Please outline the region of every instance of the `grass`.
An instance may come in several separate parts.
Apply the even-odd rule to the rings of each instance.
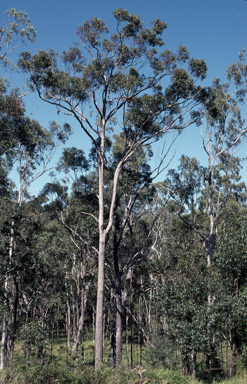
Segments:
[[[12,371],[8,368],[0,373],[0,384],[157,384],[204,384],[205,382],[181,375],[178,371],[169,370],[162,367],[151,367],[144,361],[144,352],[141,360],[143,367],[139,366],[140,362],[140,350],[137,344],[133,344],[134,354],[134,364],[138,366],[132,369],[129,366],[126,356],[126,349],[123,345],[123,366],[118,368],[112,368],[109,353],[110,345],[105,343],[104,354],[104,363],[99,371],[94,370],[93,358],[94,356],[92,339],[87,339],[79,349],[77,354],[71,352],[71,348],[67,348],[65,337],[55,341],[52,345],[48,343],[45,349],[45,357],[42,364],[41,359],[37,359],[37,349],[31,355],[29,366],[26,363],[22,344],[16,345],[15,354],[14,367]],[[210,384],[215,384],[220,382],[222,384],[247,384],[247,374],[243,368],[241,374],[233,378],[221,380],[212,379]]]
[[[157,383],[164,384],[199,384],[199,381],[190,379],[183,376],[176,372],[166,370],[156,369],[145,370],[141,367],[133,369],[123,367],[114,369],[104,366],[99,371],[95,371],[93,368],[87,367],[84,370],[63,368],[58,369],[53,365],[45,365],[47,366],[21,367],[11,372],[9,370],[5,370],[0,376],[0,384],[72,384],[147,384],[153,384]]]
[[[27,367],[20,367],[11,372],[7,369],[0,374],[0,384],[201,384],[204,382],[188,377],[183,377],[180,373],[173,371],[159,368],[155,369],[150,368],[146,370],[141,367],[139,367],[132,369],[126,367],[116,368],[112,369],[103,365],[99,371],[95,371],[92,367],[84,367],[84,369],[70,369],[67,367],[63,367],[57,368],[53,365],[46,365],[42,367],[40,364],[35,366]],[[247,374],[242,374],[244,375],[221,381],[220,382],[222,384],[247,384]],[[212,384],[218,384],[219,382],[213,381]]]

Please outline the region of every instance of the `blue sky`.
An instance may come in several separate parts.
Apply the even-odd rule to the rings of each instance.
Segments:
[[[163,35],[166,48],[175,51],[179,45],[185,45],[193,57],[205,60],[209,69],[205,85],[210,84],[215,77],[224,79],[226,67],[238,60],[238,52],[247,46],[247,1],[243,0],[126,0],[119,1],[115,0],[86,0],[0,0],[0,26],[4,23],[5,19],[4,11],[11,8],[26,11],[37,33],[36,43],[21,47],[21,50],[28,50],[34,53],[39,49],[53,48],[57,53],[67,49],[77,40],[75,33],[76,27],[95,16],[104,20],[108,25],[110,32],[114,32],[115,22],[112,13],[117,7],[126,8],[130,13],[139,14],[146,27],[150,25],[150,21],[158,17],[166,22],[168,26]],[[176,150],[176,155],[172,161],[170,167],[175,168],[178,160],[182,154],[197,157],[203,164],[206,159],[203,153],[199,129],[195,127],[191,127],[179,137],[174,146]],[[56,120],[62,125],[64,118],[57,115],[55,109],[40,101],[37,96],[31,95],[24,99],[28,113],[34,113],[33,117],[46,127],[51,120]],[[73,120],[66,120],[72,124],[75,132],[66,146],[77,146],[87,151],[90,144],[79,127],[73,124]],[[164,142],[160,142],[155,148],[155,153],[152,164],[154,167]],[[48,180],[44,178],[32,187],[34,194]],[[247,143],[242,149],[240,154],[245,157]],[[243,176],[246,182],[247,170],[243,169]],[[24,79],[22,75],[18,79],[18,83]],[[14,60],[17,56],[17,52],[13,56]],[[246,114],[244,108],[242,114]]]

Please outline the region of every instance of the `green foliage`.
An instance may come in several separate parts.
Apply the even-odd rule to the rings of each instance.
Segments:
[[[48,384],[57,383],[61,384],[65,383],[69,384],[140,384],[144,383],[157,384],[199,384],[198,380],[190,378],[186,378],[177,372],[175,372],[168,370],[167,371],[160,369],[144,369],[141,367],[134,369],[124,368],[124,367],[112,369],[103,367],[100,371],[96,371],[91,368],[85,367],[81,370],[73,370],[66,368],[58,368],[52,365],[42,366],[35,366],[37,367],[20,368],[19,371],[13,371],[11,372],[7,370],[0,375],[0,384]]]
[[[33,42],[36,37],[36,33],[32,25],[30,20],[25,12],[21,11],[18,11],[14,8],[10,8],[12,9],[6,11],[7,18],[6,22],[4,26],[0,26],[0,65],[6,66],[9,65],[13,66],[13,64],[7,57],[10,53],[20,45],[26,42]]]
[[[47,324],[41,321],[42,320],[33,319],[33,321],[27,324],[24,324],[19,331],[19,341],[24,345],[24,349],[25,349],[25,345],[28,345],[30,349],[30,355],[33,356],[38,355],[39,349],[40,347],[45,348],[45,347],[49,340],[49,334]]]
[[[82,45],[81,51],[77,46],[63,52],[61,59],[65,67],[65,71],[61,70],[57,54],[52,49],[47,52],[41,51],[32,56],[27,52],[23,52],[19,61],[19,66],[30,75],[30,86],[41,93],[44,89],[44,99],[58,106],[58,109],[69,108],[76,105],[72,113],[92,140],[95,150],[97,146],[97,139],[93,134],[99,135],[103,120],[108,124],[117,111],[124,108],[124,129],[125,135],[129,137],[129,147],[134,141],[149,139],[154,136],[158,139],[160,131],[165,131],[162,125],[166,122],[165,118],[181,113],[181,107],[178,103],[179,98],[186,100],[190,97],[194,97],[195,86],[194,80],[198,78],[204,79],[207,69],[204,60],[190,59],[189,53],[185,47],[180,46],[176,54],[169,51],[161,52],[159,48],[163,45],[162,34],[167,25],[158,19],[152,22],[152,28],[144,28],[139,16],[131,14],[126,10],[119,8],[114,11],[114,16],[117,22],[117,33],[113,34],[107,39],[108,29],[104,22],[96,17],[77,28],[77,35]],[[89,117],[83,117],[78,108],[80,104],[90,102],[94,100],[92,107],[96,118],[96,124],[100,129],[95,129],[94,124]],[[152,74],[148,76],[137,69],[140,60],[145,61],[149,65]],[[171,83],[163,93],[158,80],[166,76],[171,76]],[[102,98],[94,99],[98,93],[102,93]],[[180,67],[185,63],[189,64],[187,69]],[[154,92],[147,92],[148,88]],[[170,120],[169,125],[173,127]],[[99,136],[101,140],[105,138]]]
[[[172,340],[172,344],[181,350],[183,356],[189,355],[193,352],[200,352],[204,349],[207,342],[207,335],[205,331],[208,319],[207,310],[207,276],[205,263],[200,261],[200,249],[196,249],[195,244],[191,247],[191,244],[183,244],[183,255],[181,259],[166,279],[166,284],[162,287],[158,299],[158,306],[162,309],[164,320],[168,324],[168,339]],[[165,331],[164,338],[167,336]]]

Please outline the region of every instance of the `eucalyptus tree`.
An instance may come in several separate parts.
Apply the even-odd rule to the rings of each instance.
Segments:
[[[20,143],[26,146],[27,133],[29,122],[25,120],[24,109],[19,97],[18,91],[14,90],[8,91],[9,84],[7,81],[7,70],[14,68],[14,64],[10,59],[11,53],[22,44],[28,42],[33,42],[35,39],[35,32],[33,27],[25,12],[17,11],[13,8],[5,12],[7,16],[5,24],[0,27],[0,66],[1,70],[0,79],[0,154],[0,192],[1,198],[6,197],[14,197],[11,193],[11,184],[8,175],[9,171],[13,165],[13,159],[16,159],[16,149]],[[4,357],[6,350],[6,334],[7,330],[5,321],[3,319],[3,328],[1,354],[1,365],[0,369],[4,369]],[[4,305],[6,308],[7,302],[6,290]],[[1,243],[2,241],[4,236],[1,236]],[[6,207],[6,201],[4,200],[4,204]],[[5,286],[7,280],[5,278]]]
[[[168,187],[177,204],[177,212],[182,220],[197,233],[206,252],[206,259],[208,270],[208,311],[207,330],[208,334],[207,359],[208,369],[212,363],[213,331],[215,311],[220,299],[219,293],[214,288],[214,269],[212,263],[214,253],[220,228],[230,218],[223,212],[231,200],[238,200],[242,205],[246,194],[246,186],[242,183],[239,173],[242,160],[235,156],[236,151],[246,138],[247,127],[241,113],[241,106],[245,103],[246,89],[246,66],[243,62],[243,57],[240,53],[240,61],[227,69],[226,81],[222,84],[218,78],[212,84],[210,98],[206,100],[205,109],[202,113],[201,128],[202,144],[207,157],[207,167],[200,167],[197,161],[188,158],[185,165],[185,171],[181,174],[175,171],[170,171],[171,178],[168,182]],[[204,224],[200,219],[204,216]],[[196,204],[193,209],[192,202]]]
[[[160,350],[156,351],[156,357],[164,355],[165,359],[164,363],[174,365],[179,364],[175,355],[176,350],[180,349],[183,368],[186,375],[189,373],[189,362],[191,358],[193,376],[196,376],[196,354],[205,352],[207,351],[208,335],[206,331],[208,318],[207,313],[207,283],[206,264],[202,256],[202,249],[191,235],[190,238],[181,245],[176,247],[177,263],[170,269],[169,264],[165,266],[164,275],[164,282],[160,288],[156,301],[161,320],[165,325],[161,343],[159,345]]]
[[[10,88],[10,84],[8,80],[8,71],[15,69],[15,64],[10,60],[12,52],[17,49],[20,45],[34,41],[36,36],[34,29],[26,13],[13,8],[6,11],[6,19],[5,24],[0,26],[0,113],[0,186],[1,195],[8,191],[9,181],[7,177],[9,170],[13,164],[13,150],[19,142],[25,143],[28,137],[27,131],[28,129],[28,124],[25,120],[24,109],[20,99],[20,93],[16,90]]]
[[[71,131],[70,125],[66,124],[62,127],[58,126],[55,122],[51,122],[49,129],[46,129],[39,124],[36,120],[25,118],[26,122],[28,137],[25,144],[19,142],[14,149],[12,149],[16,161],[18,165],[17,170],[19,178],[18,189],[17,193],[13,202],[12,211],[10,216],[7,221],[10,223],[10,233],[6,240],[9,242],[8,251],[8,258],[9,270],[15,269],[18,261],[15,257],[16,246],[15,235],[18,223],[17,218],[18,212],[22,204],[28,197],[28,187],[36,180],[49,170],[49,164],[55,152],[58,145],[65,142]],[[7,332],[9,291],[10,289],[10,274],[7,270],[5,277],[4,289],[5,293],[5,313],[3,321],[2,346],[1,353],[1,369],[3,369],[5,364],[6,358]],[[13,343],[14,341],[14,337],[12,337]]]
[[[161,52],[163,43],[161,36],[167,24],[157,18],[150,28],[144,28],[139,16],[132,15],[126,10],[119,8],[113,12],[117,23],[116,32],[107,38],[109,31],[105,23],[96,17],[77,28],[77,33],[82,49],[78,49],[78,44],[62,54],[61,61],[64,67],[60,69],[58,57],[52,49],[47,52],[41,51],[32,56],[29,52],[23,52],[18,65],[28,74],[31,89],[37,91],[41,99],[56,107],[57,111],[74,117],[90,140],[97,157],[99,214],[95,217],[99,230],[97,314],[96,319],[96,367],[99,367],[103,357],[103,307],[105,266],[105,253],[106,237],[112,227],[119,175],[125,163],[139,147],[144,146],[160,139],[165,133],[172,129],[181,130],[198,118],[198,113],[189,114],[206,93],[201,91],[201,87],[196,85],[196,80],[205,78],[206,68],[205,61],[191,59],[185,47],[180,46],[175,54],[168,50]],[[117,125],[117,129],[123,133],[124,144],[122,153],[114,173],[110,210],[106,220],[104,212],[104,195],[106,187],[104,180],[104,167],[107,162],[106,145],[107,132],[113,125]],[[162,90],[161,81],[165,88]]]
[[[219,231],[218,240],[215,253],[215,264],[219,271],[222,286],[218,295],[216,305],[217,316],[216,320],[221,324],[221,338],[228,341],[231,349],[232,359],[230,370],[231,377],[236,369],[237,360],[243,352],[243,346],[246,342],[246,337],[245,333],[246,325],[245,305],[246,299],[247,258],[246,247],[246,227],[247,223],[246,218],[246,206],[242,206],[237,201],[231,201],[224,210],[227,217]]]
[[[8,243],[8,255],[7,259],[9,264],[5,271],[4,280],[4,306],[3,327],[1,351],[1,369],[3,369],[6,362],[7,328],[8,316],[8,309],[10,287],[14,284],[16,288],[16,300],[18,293],[17,281],[14,277],[14,283],[13,283],[10,276],[14,276],[14,272],[10,275],[9,272],[15,270],[18,263],[14,256],[14,252],[16,248],[15,232],[19,223],[17,219],[18,210],[28,197],[28,188],[32,182],[36,180],[48,170],[49,164],[55,152],[58,145],[65,141],[71,130],[68,124],[64,124],[63,128],[59,127],[55,122],[51,122],[49,129],[43,128],[37,121],[26,116],[25,106],[21,99],[23,95],[18,89],[13,89],[9,90],[10,85],[7,79],[7,71],[12,70],[16,68],[15,64],[10,60],[12,51],[16,49],[22,44],[34,41],[36,35],[33,27],[25,12],[17,11],[13,8],[7,11],[7,21],[0,29],[0,64],[1,68],[0,81],[0,128],[0,145],[1,195],[6,195],[5,204],[7,203],[6,199],[11,200],[8,205],[11,206],[9,210],[9,217],[5,217],[4,228],[1,228],[1,240],[4,244]],[[18,192],[14,194],[9,193],[11,183],[8,178],[9,172],[15,163],[19,164],[17,173],[19,177]],[[16,330],[14,325],[11,340],[11,361],[13,356],[15,333]],[[9,237],[6,232],[6,228],[9,228]]]
[[[6,21],[4,25],[0,27],[0,65],[6,67],[10,65],[13,66],[13,62],[8,58],[12,51],[19,47],[19,46],[28,42],[34,42],[36,35],[34,28],[32,25],[30,20],[27,16],[26,12],[16,10],[15,8],[11,8],[5,12],[7,16]]]
[[[241,183],[239,173],[241,165],[241,159],[234,156],[238,149],[244,142],[247,132],[247,127],[242,116],[241,106],[245,104],[246,93],[247,67],[244,63],[243,52],[241,52],[239,62],[228,67],[226,73],[226,79],[224,83],[220,83],[220,79],[215,79],[208,94],[211,95],[205,100],[204,109],[201,113],[201,117],[197,122],[201,127],[202,146],[207,157],[207,167],[200,167],[196,159],[186,159],[186,171],[183,183],[181,176],[175,171],[170,171],[170,175],[173,180],[173,186],[170,191],[177,202],[182,201],[188,208],[188,199],[194,199],[195,194],[199,193],[197,201],[199,206],[204,209],[208,219],[208,230],[202,232],[193,224],[191,220],[187,220],[187,224],[193,227],[204,243],[207,254],[207,264],[209,268],[212,263],[212,258],[216,242],[216,238],[221,210],[224,200],[229,200],[229,191],[239,199],[244,197],[245,185]],[[192,180],[190,174],[190,169],[193,165]],[[211,297],[209,294],[209,307],[211,302]],[[180,207],[177,213],[181,213]],[[185,217],[179,216],[185,221]]]
[[[232,226],[232,231],[236,230],[236,226],[234,227],[231,211],[231,205],[239,205],[244,210],[246,198],[246,187],[245,183],[241,181],[240,171],[241,167],[241,159],[226,151],[224,151],[219,155],[217,164],[213,163],[211,179],[208,181],[208,168],[200,166],[198,160],[191,158],[183,157],[177,171],[173,170],[170,171],[166,186],[170,191],[176,202],[174,209],[187,228],[187,234],[183,242],[187,241],[188,234],[192,231],[195,237],[194,242],[196,245],[190,247],[193,254],[195,248],[202,259],[202,266],[204,260],[207,266],[206,274],[208,279],[207,284],[207,306],[204,304],[204,309],[207,316],[203,319],[207,321],[206,325],[207,333],[203,337],[207,342],[203,347],[203,352],[207,357],[207,368],[210,369],[216,360],[216,355],[217,345],[222,341],[219,339],[224,337],[223,324],[221,314],[229,308],[229,322],[233,322],[232,309],[230,305],[230,294],[225,291],[223,287],[229,286],[224,273],[219,277],[220,270],[218,268],[219,264],[231,265],[230,258],[227,251],[223,252],[222,244],[224,248],[230,251],[231,243],[229,235],[226,239],[225,233],[226,229]],[[212,210],[214,235],[214,242],[210,243],[212,231],[211,220],[208,210],[209,202]],[[234,326],[232,326],[232,333],[235,332]],[[245,268],[240,268],[243,274]],[[236,340],[235,345],[241,345]],[[210,259],[208,255],[210,245]],[[210,190],[209,185],[214,187]],[[213,261],[212,265],[212,256],[214,256]]]

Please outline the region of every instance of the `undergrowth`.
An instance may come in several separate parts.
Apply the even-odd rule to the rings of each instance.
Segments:
[[[57,367],[52,364],[48,365],[39,365],[27,367],[28,366],[21,366],[11,371],[7,369],[0,373],[0,384],[202,384],[203,382],[193,378],[183,376],[177,372],[160,368],[148,368],[146,369],[139,367],[132,369],[126,367],[116,368],[110,368],[104,365],[99,371],[95,371],[92,367],[86,367],[79,369],[73,369],[66,367]],[[231,378],[219,382],[222,384],[247,384],[247,375],[242,373],[242,376]],[[216,380],[211,383],[216,384]]]

